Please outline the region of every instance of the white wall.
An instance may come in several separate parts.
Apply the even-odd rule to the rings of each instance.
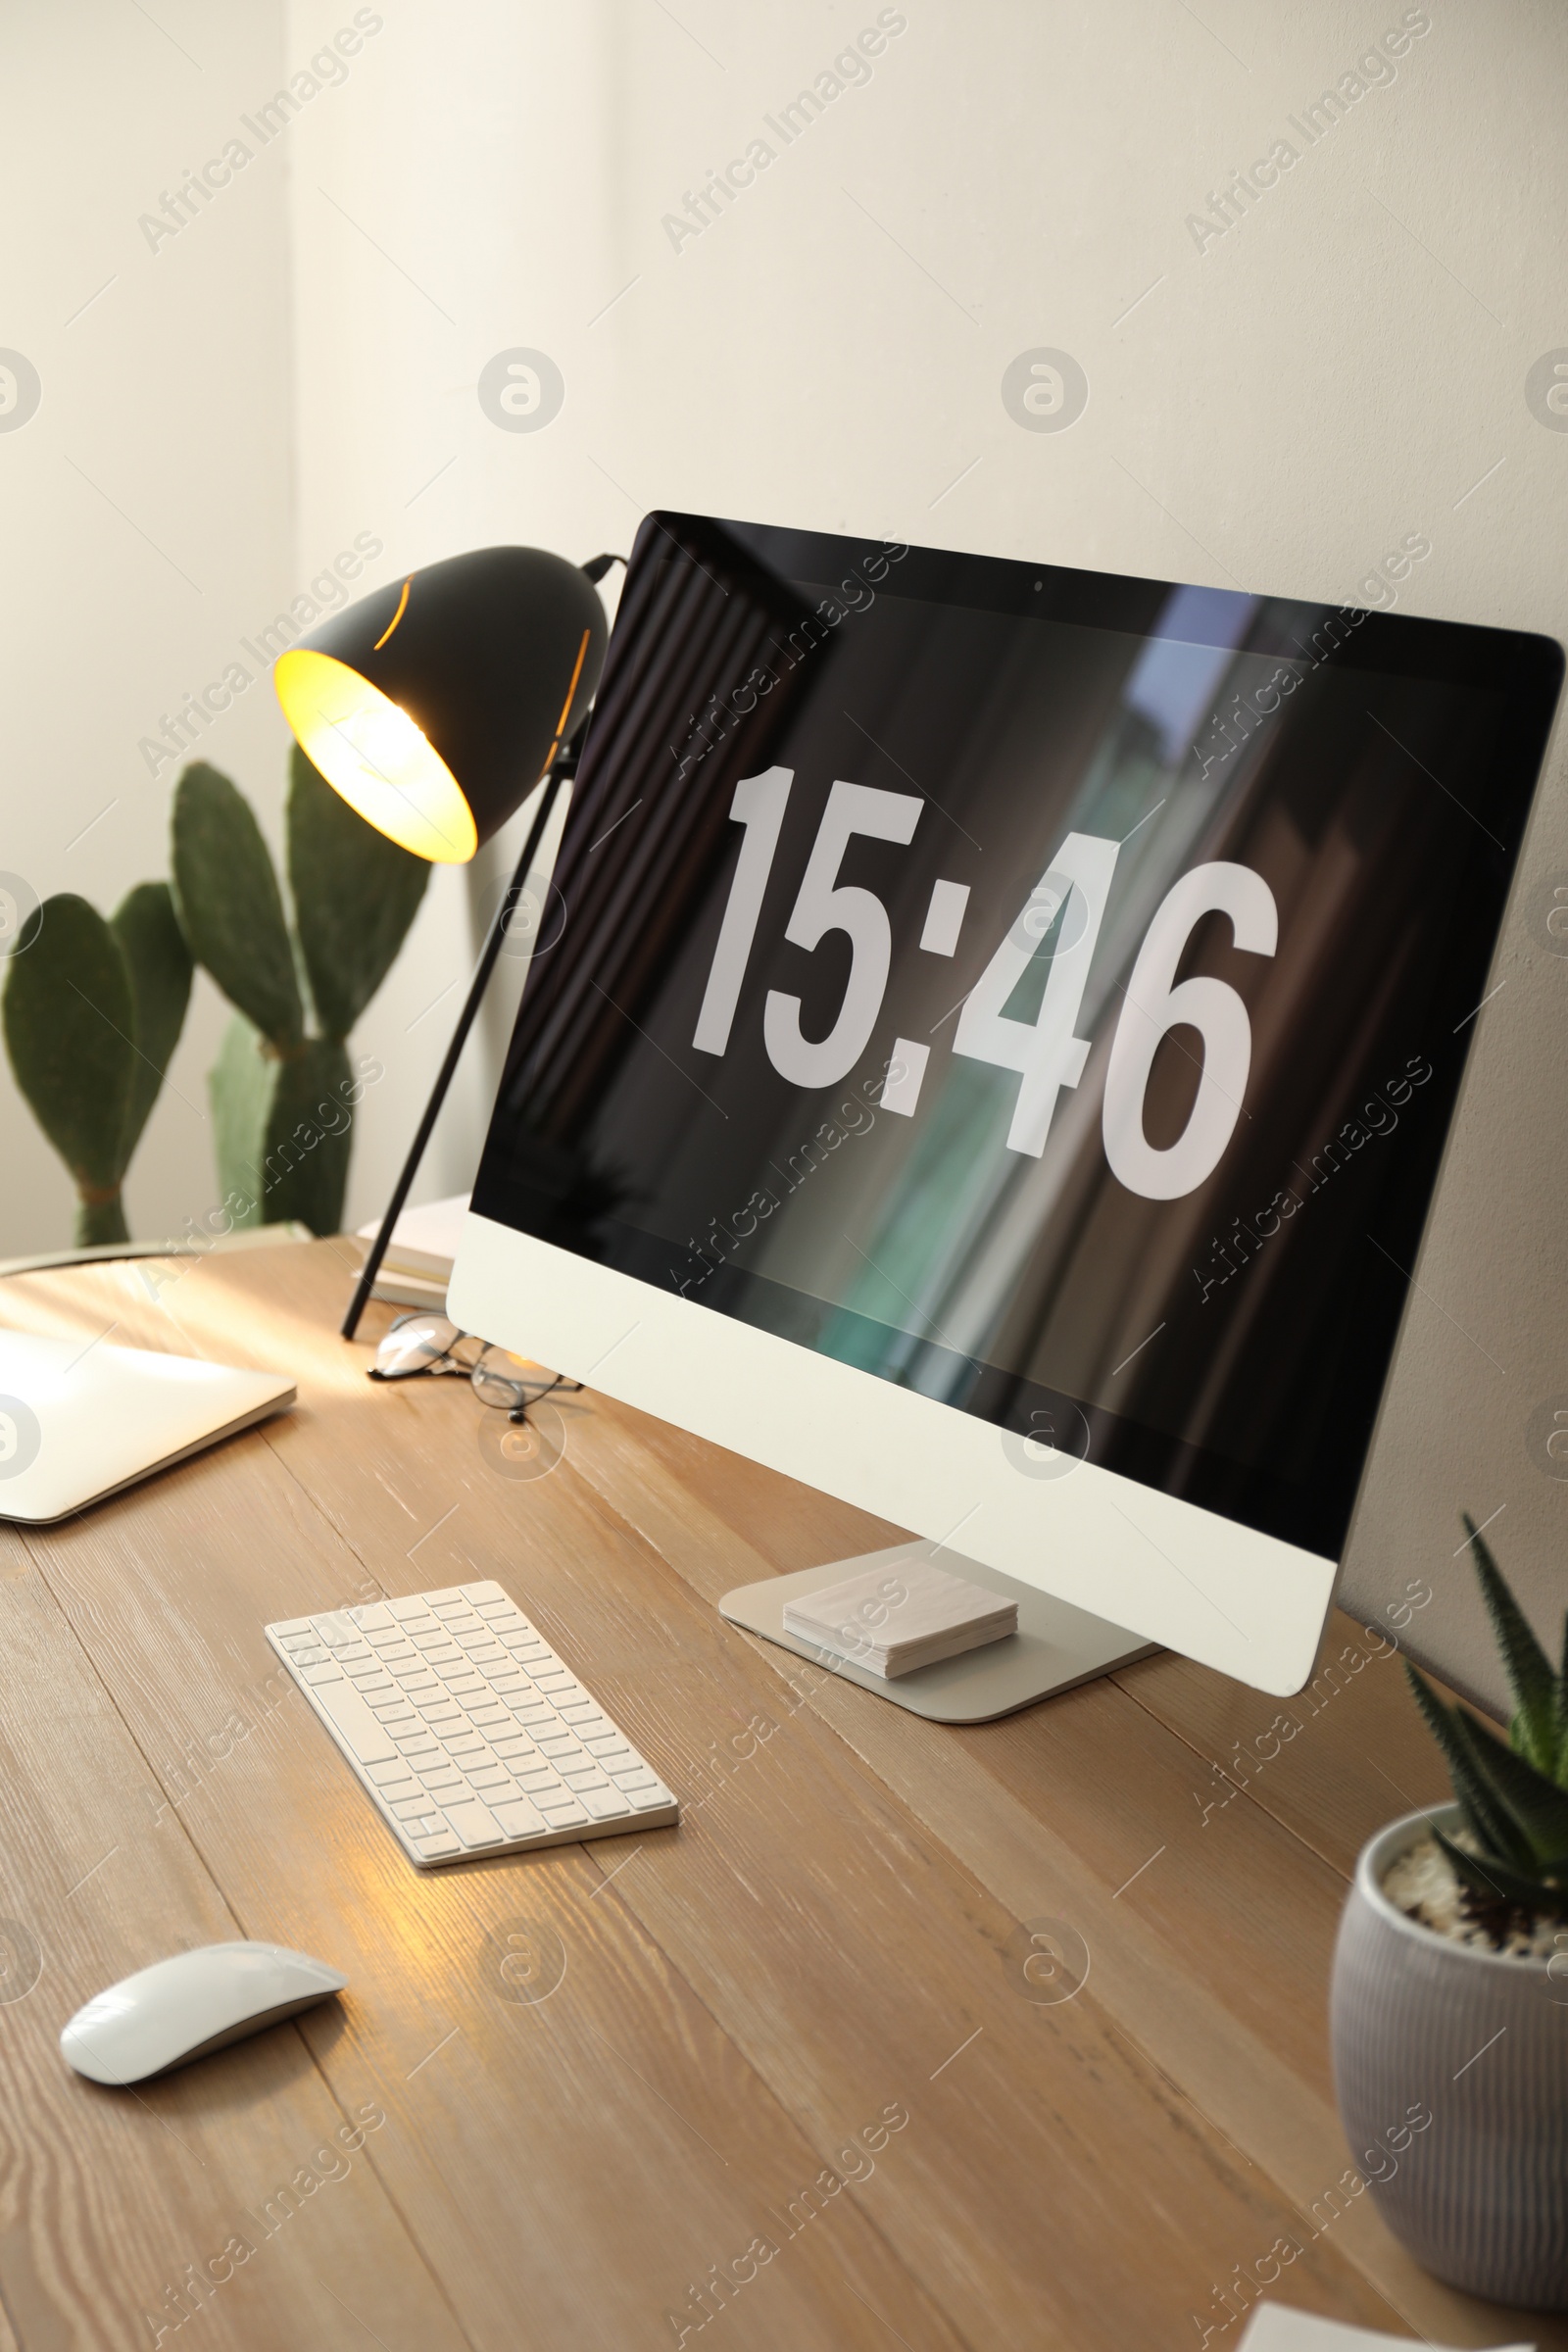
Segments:
[[[61,394],[0,456],[29,459],[8,650],[24,645],[21,776],[50,784],[48,820],[63,837],[127,775],[137,715],[361,528],[385,541],[380,575],[489,539],[530,539],[575,557],[627,545],[639,514],[658,504],[1346,600],[1387,548],[1420,530],[1435,552],[1401,593],[1403,609],[1568,634],[1564,483],[1568,442],[1526,408],[1526,370],[1568,335],[1560,305],[1568,22],[1552,0],[1435,0],[1396,73],[1310,148],[1288,124],[1408,10],[1302,0],[1287,11],[1210,0],[1197,13],[1162,0],[912,0],[874,69],[788,146],[763,125],[879,15],[869,0],[764,10],[738,0],[584,0],[567,12],[536,0],[388,0],[345,85],[316,98],[278,145],[289,190],[295,492],[283,444],[276,248],[240,247],[274,156],[181,241],[207,250],[136,257],[132,201],[268,79],[258,55],[228,62],[221,105],[158,66],[134,107],[118,77],[153,32],[119,29],[72,73],[105,133],[72,141],[100,195],[65,214],[54,174],[32,212],[34,288],[11,337],[47,355]],[[1553,1240],[1567,1060],[1568,962],[1535,944],[1530,917],[1548,872],[1568,865],[1568,804],[1555,752],[1488,1011],[1350,1565],[1349,1590],[1369,1606],[1413,1574],[1436,1591],[1411,1634],[1478,1687],[1494,1688],[1452,1514],[1507,1507],[1494,1534],[1546,1615],[1561,1612],[1564,1490],[1526,1455],[1529,1414],[1567,1384],[1568,1265]],[[463,878],[439,875],[411,951],[363,1027],[389,1075],[367,1101],[351,1214],[368,1215],[417,1109],[471,944]],[[207,587],[230,565],[222,625],[206,638],[139,541],[121,546],[54,460],[69,416],[102,481]],[[1022,431],[1000,397],[1006,364],[1038,345],[1071,352],[1090,380],[1087,412],[1063,433]],[[545,350],[564,375],[564,407],[543,431],[501,431],[475,396],[484,362],[514,345]],[[1304,152],[1242,225],[1198,247],[1186,217],[1282,135]],[[674,250],[662,218],[760,134],[779,152],[721,218]],[[466,1182],[483,1124],[484,1073],[461,1089],[421,1192]],[[91,362],[67,362],[61,318],[122,256],[128,273]],[[81,11],[34,20],[42,154]],[[353,15],[343,1],[289,0],[280,46],[290,72]],[[257,790],[281,760],[281,729],[247,710],[233,721],[235,769]],[[46,1155],[27,1141],[7,1239],[57,1216]],[[28,792],[26,852],[46,887],[73,869]],[[160,18],[194,47],[205,11],[165,0]],[[164,1104],[156,1150],[178,1159],[176,1106]]]
[[[270,687],[238,647],[293,590],[287,210],[279,157],[258,150],[199,217],[151,247],[138,218],[236,134],[239,117],[276,86],[279,42],[275,11],[157,10],[169,33],[120,0],[8,9],[0,38],[5,94],[6,288],[0,343],[30,360],[42,384],[39,409],[21,428],[0,432],[0,677],[4,678],[5,737],[0,778],[0,867],[25,878],[39,898],[70,889],[110,912],[132,882],[167,874],[171,763],[152,775],[138,743],[238,658],[253,679],[201,743],[275,821],[283,751]],[[217,1200],[204,1078],[227,1010],[203,977],[180,1049],[126,1188],[132,1228],[163,1235]],[[74,1191],[0,1065],[0,1257],[70,1240]]]

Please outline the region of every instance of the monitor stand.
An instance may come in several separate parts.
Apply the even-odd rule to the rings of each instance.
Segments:
[[[964,1724],[993,1720],[1155,1652],[1159,1645],[1141,1641],[1125,1630],[930,1541],[915,1541],[734,1589],[718,1604],[724,1618],[888,1700],[932,1721]],[[911,1558],[939,1559],[953,1573],[1018,1602],[1018,1631],[1012,1636],[889,1681],[783,1630],[784,1603],[862,1572]]]

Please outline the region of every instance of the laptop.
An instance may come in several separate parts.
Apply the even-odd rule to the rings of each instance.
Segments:
[[[293,1403],[296,1384],[283,1376],[127,1348],[0,1331],[0,1520],[38,1525],[56,1522]]]

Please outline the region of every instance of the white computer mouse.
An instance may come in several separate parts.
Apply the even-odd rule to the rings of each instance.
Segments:
[[[122,2086],[155,2076],[254,2034],[344,1989],[348,1979],[319,1961],[284,1947],[253,1941],[233,1941],[189,1950],[141,1970],[94,1996],[70,2021],[61,2034],[62,2054],[77,2073],[101,2083]]]

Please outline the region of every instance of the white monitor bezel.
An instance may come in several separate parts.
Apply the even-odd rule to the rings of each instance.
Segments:
[[[1105,1468],[1066,1457],[1020,1456],[1022,1442],[995,1424],[469,1211],[448,1294],[448,1312],[461,1327],[639,1409],[960,1552],[1272,1695],[1294,1694],[1309,1680],[1333,1595],[1337,1563]]]

